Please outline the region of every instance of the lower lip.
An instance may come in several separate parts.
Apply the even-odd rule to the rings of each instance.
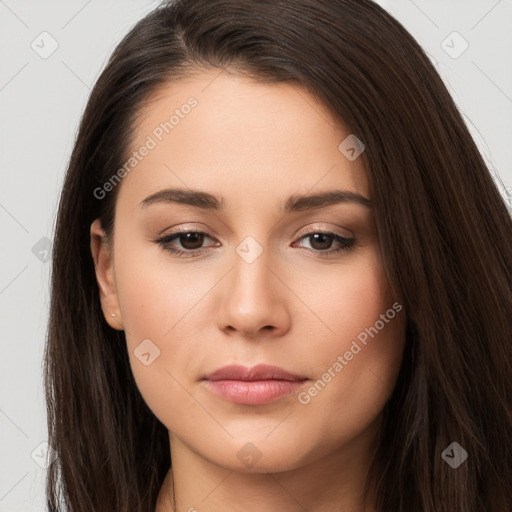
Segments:
[[[272,402],[286,395],[291,395],[299,388],[303,385],[305,381],[297,381],[273,380],[248,381],[232,380],[218,380],[214,381],[206,380],[205,383],[208,389],[213,393],[235,403],[249,405],[259,405]]]

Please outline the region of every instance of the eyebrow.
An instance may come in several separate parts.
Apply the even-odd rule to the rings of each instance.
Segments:
[[[372,209],[373,205],[371,200],[355,192],[343,190],[332,190],[314,194],[308,194],[304,195],[294,194],[287,199],[283,206],[283,211],[285,214],[302,211],[317,209],[341,203],[354,203]],[[225,210],[225,202],[223,198],[203,191],[199,191],[175,188],[161,190],[145,198],[140,204],[143,209],[152,204],[163,203],[172,203],[183,204],[207,210],[211,210],[220,212]]]

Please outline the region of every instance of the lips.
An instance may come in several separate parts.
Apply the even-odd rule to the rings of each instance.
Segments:
[[[202,381],[207,390],[218,397],[237,404],[254,406],[267,404],[286,397],[290,398],[308,381],[307,377],[289,372],[279,367],[261,364],[250,368],[237,365],[226,366],[206,375]]]
[[[300,375],[291,373],[277,366],[260,364],[250,368],[238,365],[229,365],[218,369],[211,373],[206,375],[204,379],[212,381],[228,380],[247,381],[245,382],[268,380],[297,381],[302,381],[307,380],[307,377]]]

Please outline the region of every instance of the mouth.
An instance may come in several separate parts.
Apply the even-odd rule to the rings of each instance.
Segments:
[[[307,377],[289,372],[280,367],[260,364],[250,368],[237,365],[226,366],[204,376],[203,381],[206,388],[214,394],[234,403],[246,405],[261,405],[275,401],[287,395],[291,396],[309,380]]]

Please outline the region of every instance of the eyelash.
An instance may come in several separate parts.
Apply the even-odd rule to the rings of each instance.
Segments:
[[[342,251],[347,252],[354,248],[357,244],[356,239],[344,237],[333,232],[318,230],[312,230],[302,235],[299,240],[310,237],[315,234],[319,234],[331,236],[342,245],[338,248],[335,249],[319,250],[310,249],[306,248],[307,251],[322,257],[327,257],[342,252]],[[182,230],[164,236],[154,241],[163,247],[163,249],[177,256],[186,257],[193,257],[195,254],[205,252],[201,249],[183,250],[172,247],[171,241],[183,235],[188,234],[204,235],[207,237],[212,238],[206,233],[200,231],[188,230]]]

